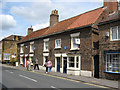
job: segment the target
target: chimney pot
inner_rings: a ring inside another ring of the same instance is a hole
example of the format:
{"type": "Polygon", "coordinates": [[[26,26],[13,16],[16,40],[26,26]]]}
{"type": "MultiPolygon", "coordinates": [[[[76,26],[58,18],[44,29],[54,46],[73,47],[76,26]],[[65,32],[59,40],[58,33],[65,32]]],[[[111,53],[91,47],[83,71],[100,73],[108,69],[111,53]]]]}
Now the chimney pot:
{"type": "Polygon", "coordinates": [[[113,13],[114,11],[118,11],[118,1],[116,0],[104,0],[104,7],[108,7],[107,8],[109,12],[109,13],[113,13]]]}
{"type": "Polygon", "coordinates": [[[32,24],[30,28],[29,27],[27,33],[28,35],[32,33],[33,31],[32,24]]]}
{"type": "Polygon", "coordinates": [[[52,26],[59,22],[59,19],[58,10],[54,9],[56,10],[52,10],[52,12],[50,16],[50,26],[52,26]]]}

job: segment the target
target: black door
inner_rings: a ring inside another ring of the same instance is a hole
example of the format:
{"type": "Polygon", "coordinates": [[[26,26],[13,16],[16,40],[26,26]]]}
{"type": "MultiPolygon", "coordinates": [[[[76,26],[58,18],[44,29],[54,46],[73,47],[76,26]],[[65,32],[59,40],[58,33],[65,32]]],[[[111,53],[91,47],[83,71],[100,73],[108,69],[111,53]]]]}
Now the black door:
{"type": "Polygon", "coordinates": [[[99,55],[95,55],[97,56],[94,56],[94,76],[95,78],[99,78],[99,55]]]}
{"type": "Polygon", "coordinates": [[[60,57],[55,58],[57,59],[57,72],[60,72],[60,57]]]}
{"type": "Polygon", "coordinates": [[[63,57],[63,73],[67,73],[67,57],[63,57]]]}

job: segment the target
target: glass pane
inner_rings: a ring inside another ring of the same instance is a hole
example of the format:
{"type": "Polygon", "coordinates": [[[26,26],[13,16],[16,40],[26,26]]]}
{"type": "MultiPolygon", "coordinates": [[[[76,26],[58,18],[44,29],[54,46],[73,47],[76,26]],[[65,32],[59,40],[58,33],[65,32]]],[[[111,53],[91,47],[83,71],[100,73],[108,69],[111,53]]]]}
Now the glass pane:
{"type": "Polygon", "coordinates": [[[79,63],[76,63],[76,68],[80,67],[79,66],[79,63]]]}
{"type": "Polygon", "coordinates": [[[74,57],[69,57],[69,67],[74,67],[74,57]]]}
{"type": "Polygon", "coordinates": [[[120,25],[118,28],[118,39],[120,39],[120,25]]]}
{"type": "Polygon", "coordinates": [[[112,30],[112,39],[117,39],[117,27],[113,27],[112,30]]]}

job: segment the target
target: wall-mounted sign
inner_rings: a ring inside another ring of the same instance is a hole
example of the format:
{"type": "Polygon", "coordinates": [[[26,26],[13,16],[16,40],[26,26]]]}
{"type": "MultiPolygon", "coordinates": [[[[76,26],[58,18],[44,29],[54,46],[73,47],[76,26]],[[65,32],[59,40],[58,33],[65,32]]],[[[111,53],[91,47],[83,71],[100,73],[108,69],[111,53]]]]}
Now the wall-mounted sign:
{"type": "Polygon", "coordinates": [[[67,46],[64,46],[65,51],[67,48],[67,46]]]}

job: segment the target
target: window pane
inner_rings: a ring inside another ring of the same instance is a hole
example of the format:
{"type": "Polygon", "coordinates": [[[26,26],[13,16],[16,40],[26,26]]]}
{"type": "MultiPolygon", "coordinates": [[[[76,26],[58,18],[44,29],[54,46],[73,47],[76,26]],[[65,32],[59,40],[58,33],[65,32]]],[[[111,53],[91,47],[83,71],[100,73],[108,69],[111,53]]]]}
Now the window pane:
{"type": "Polygon", "coordinates": [[[106,70],[112,72],[110,71],[115,72],[120,72],[120,54],[110,54],[106,55],[106,70]]]}
{"type": "Polygon", "coordinates": [[[76,57],[76,68],[80,67],[79,66],[79,57],[76,57]]]}
{"type": "Polygon", "coordinates": [[[48,50],[48,42],[45,42],[45,50],[48,50]]]}
{"type": "Polygon", "coordinates": [[[56,47],[60,47],[61,43],[60,40],[56,40],[56,47]]]}
{"type": "Polygon", "coordinates": [[[73,37],[73,48],[79,48],[79,44],[77,44],[75,43],[75,39],[78,39],[78,37],[73,37]]]}
{"type": "Polygon", "coordinates": [[[120,25],[118,28],[118,39],[120,39],[120,25]]]}
{"type": "Polygon", "coordinates": [[[69,67],[74,67],[74,57],[69,57],[69,67]]]}
{"type": "Polygon", "coordinates": [[[117,27],[113,27],[112,30],[112,39],[117,39],[117,27]]]}

